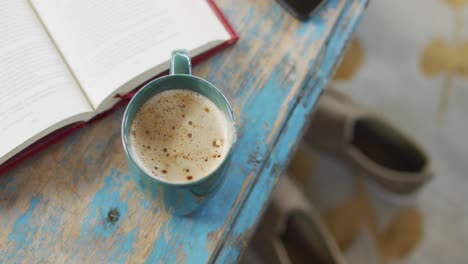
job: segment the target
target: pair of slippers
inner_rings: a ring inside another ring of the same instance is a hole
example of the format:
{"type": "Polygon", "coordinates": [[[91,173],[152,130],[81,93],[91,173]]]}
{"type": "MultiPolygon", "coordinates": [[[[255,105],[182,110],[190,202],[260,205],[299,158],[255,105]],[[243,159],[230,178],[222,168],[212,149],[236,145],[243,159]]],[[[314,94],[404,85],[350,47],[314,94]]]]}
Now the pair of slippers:
{"type": "MultiPolygon", "coordinates": [[[[305,138],[306,144],[321,152],[328,153],[345,161],[357,168],[376,185],[388,193],[405,196],[416,193],[426,183],[433,177],[430,158],[424,149],[413,139],[381,117],[366,110],[343,94],[333,90],[327,90],[320,99],[305,138]]],[[[274,193],[271,206],[267,211],[263,221],[272,224],[271,229],[261,223],[259,230],[266,229],[264,237],[270,237],[269,241],[258,241],[258,235],[254,237],[254,244],[266,245],[268,242],[272,245],[269,252],[271,258],[270,263],[290,264],[295,263],[312,263],[331,264],[344,263],[339,247],[316,209],[307,202],[307,198],[302,197],[301,190],[288,177],[284,177],[279,184],[278,190],[274,193]]]]}

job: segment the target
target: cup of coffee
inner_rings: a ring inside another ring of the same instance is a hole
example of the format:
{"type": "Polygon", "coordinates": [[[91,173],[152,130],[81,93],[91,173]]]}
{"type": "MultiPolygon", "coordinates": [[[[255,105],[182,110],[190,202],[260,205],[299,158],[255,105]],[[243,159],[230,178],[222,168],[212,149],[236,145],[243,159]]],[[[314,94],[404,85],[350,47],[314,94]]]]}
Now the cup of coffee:
{"type": "Polygon", "coordinates": [[[231,108],[225,96],[213,85],[204,79],[191,75],[191,60],[187,50],[174,50],[171,57],[170,75],[153,80],[142,88],[133,98],[128,105],[123,118],[122,129],[122,139],[130,173],[135,180],[139,188],[152,199],[158,201],[171,213],[177,215],[185,215],[192,212],[204,203],[217,191],[222,183],[232,155],[232,150],[236,140],[235,119],[231,108]]]}

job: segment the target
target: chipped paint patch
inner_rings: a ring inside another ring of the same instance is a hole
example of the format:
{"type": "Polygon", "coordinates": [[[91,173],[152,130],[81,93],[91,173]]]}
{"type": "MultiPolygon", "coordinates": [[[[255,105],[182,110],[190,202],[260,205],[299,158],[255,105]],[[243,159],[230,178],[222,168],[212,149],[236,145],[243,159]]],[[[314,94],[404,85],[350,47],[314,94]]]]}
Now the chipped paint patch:
{"type": "Polygon", "coordinates": [[[8,236],[8,242],[9,246],[8,251],[4,257],[7,260],[13,262],[20,262],[24,256],[24,254],[17,255],[17,251],[24,247],[30,246],[32,244],[34,236],[37,230],[37,223],[34,222],[33,213],[37,207],[40,203],[40,199],[37,197],[32,197],[29,202],[29,207],[25,213],[18,217],[16,221],[13,225],[11,231],[8,236]]]}
{"type": "MultiPolygon", "coordinates": [[[[128,206],[124,200],[120,196],[119,190],[122,186],[123,181],[121,180],[122,175],[119,171],[112,169],[110,175],[104,178],[104,186],[99,190],[96,193],[88,208],[88,215],[83,219],[81,227],[80,240],[85,238],[87,234],[92,234],[97,237],[108,238],[112,236],[118,226],[114,223],[108,221],[108,216],[109,210],[114,210],[119,212],[119,217],[124,217],[128,211],[128,206]]],[[[127,196],[126,200],[128,200],[127,196]]]]}

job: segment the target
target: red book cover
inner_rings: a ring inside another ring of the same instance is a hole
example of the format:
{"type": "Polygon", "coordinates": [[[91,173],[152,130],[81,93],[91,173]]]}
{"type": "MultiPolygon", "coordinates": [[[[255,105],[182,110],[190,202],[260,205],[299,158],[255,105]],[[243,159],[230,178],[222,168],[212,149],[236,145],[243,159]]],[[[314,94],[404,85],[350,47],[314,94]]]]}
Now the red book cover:
{"type": "MultiPolygon", "coordinates": [[[[116,95],[122,100],[111,109],[98,115],[89,121],[87,122],[81,122],[69,125],[59,129],[40,139],[5,162],[0,165],[0,174],[2,174],[16,166],[27,159],[47,148],[53,144],[58,142],[74,132],[92,122],[95,122],[108,115],[119,107],[127,103],[139,89],[152,80],[168,73],[168,70],[162,74],[158,75],[137,87],[131,92],[125,95],[116,95]]],[[[195,65],[207,59],[228,46],[236,42],[239,38],[239,37],[227,19],[213,0],[207,0],[208,3],[228,32],[231,37],[229,40],[211,49],[192,58],[192,64],[195,65]]]]}

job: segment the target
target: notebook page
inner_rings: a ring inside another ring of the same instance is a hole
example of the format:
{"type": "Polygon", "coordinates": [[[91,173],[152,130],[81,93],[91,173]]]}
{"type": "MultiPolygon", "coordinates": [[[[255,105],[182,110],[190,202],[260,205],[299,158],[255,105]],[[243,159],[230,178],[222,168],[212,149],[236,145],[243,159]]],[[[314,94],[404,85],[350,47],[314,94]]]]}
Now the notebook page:
{"type": "Polygon", "coordinates": [[[205,1],[174,0],[168,1],[162,0],[30,0],[59,49],[95,108],[103,109],[108,108],[111,104],[102,102],[117,92],[126,93],[148,79],[168,68],[168,62],[171,51],[177,48],[184,48],[198,52],[203,51],[203,46],[208,46],[212,43],[219,43],[228,40],[230,36],[223,27],[205,1]]]}
{"type": "Polygon", "coordinates": [[[92,109],[87,100],[64,63],[33,10],[27,1],[15,0],[1,0],[0,5],[0,125],[0,164],[5,161],[36,140],[61,126],[81,119],[88,118],[92,115],[92,109]]]}

